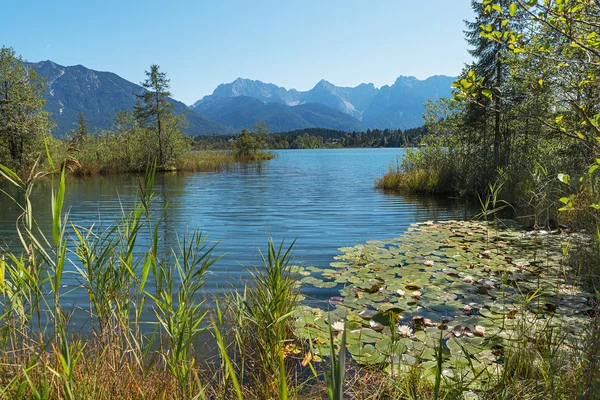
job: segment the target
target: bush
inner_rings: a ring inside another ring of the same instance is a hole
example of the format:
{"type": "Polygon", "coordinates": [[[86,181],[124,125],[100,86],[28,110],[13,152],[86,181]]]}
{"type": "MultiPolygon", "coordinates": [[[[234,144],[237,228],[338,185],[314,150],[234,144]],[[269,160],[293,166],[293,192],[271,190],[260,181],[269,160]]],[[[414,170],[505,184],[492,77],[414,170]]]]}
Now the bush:
{"type": "Polygon", "coordinates": [[[428,146],[415,150],[407,150],[403,158],[397,157],[395,165],[391,162],[388,173],[376,182],[376,186],[381,189],[403,192],[428,193],[451,193],[455,191],[454,180],[453,180],[455,168],[451,161],[451,154],[447,149],[436,146],[428,146]]]}

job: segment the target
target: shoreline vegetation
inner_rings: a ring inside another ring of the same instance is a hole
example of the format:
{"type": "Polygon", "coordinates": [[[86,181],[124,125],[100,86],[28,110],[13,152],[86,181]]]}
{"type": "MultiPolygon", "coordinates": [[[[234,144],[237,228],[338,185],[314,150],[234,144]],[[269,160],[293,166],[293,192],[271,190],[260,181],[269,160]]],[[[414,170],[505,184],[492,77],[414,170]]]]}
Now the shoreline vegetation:
{"type": "MultiPolygon", "coordinates": [[[[579,288],[593,296],[592,326],[597,326],[600,297],[600,201],[598,169],[600,165],[600,80],[600,42],[590,40],[597,37],[596,27],[600,20],[597,3],[584,0],[565,2],[492,1],[472,2],[476,19],[467,23],[466,38],[475,62],[467,66],[454,84],[453,98],[429,103],[425,117],[428,134],[423,137],[418,149],[407,151],[404,158],[392,161],[388,172],[375,182],[376,188],[401,193],[419,193],[444,195],[480,200],[482,218],[508,214],[533,233],[578,232],[562,243],[563,265],[580,264],[582,269],[576,274],[579,288]]],[[[555,380],[557,386],[550,392],[530,393],[525,385],[522,390],[506,397],[506,392],[488,394],[490,398],[597,398],[600,392],[598,375],[600,352],[598,339],[557,327],[556,336],[573,335],[580,344],[572,346],[558,340],[554,346],[567,346],[569,357],[576,353],[575,347],[589,350],[589,360],[597,376],[580,381],[566,360],[544,361],[555,366],[545,379],[555,380]],[[569,378],[588,386],[584,393],[569,385],[569,378]]],[[[529,375],[528,369],[537,362],[534,357],[517,368],[518,374],[529,375]]],[[[540,343],[544,340],[538,336],[530,340],[540,343]]],[[[502,364],[506,368],[511,365],[506,358],[502,364]]],[[[541,245],[545,252],[550,251],[549,245],[541,245]]],[[[549,343],[555,341],[547,331],[549,343]]],[[[539,295],[529,291],[532,299],[539,295]]]]}
{"type": "Polygon", "coordinates": [[[212,135],[193,137],[182,134],[187,126],[186,115],[174,115],[170,101],[169,80],[158,65],[151,65],[141,85],[145,91],[136,95],[138,99],[134,109],[118,111],[111,130],[90,129],[82,112],[74,129],[59,138],[52,137],[53,123],[48,112],[44,110],[43,94],[46,84],[11,47],[1,47],[0,52],[0,74],[3,83],[0,89],[1,102],[0,163],[16,171],[22,177],[32,174],[47,173],[54,167],[42,161],[51,158],[67,166],[68,173],[81,176],[120,173],[141,173],[154,164],[159,172],[172,172],[181,171],[194,172],[219,171],[239,163],[252,163],[271,159],[276,155],[266,149],[298,149],[356,147],[402,147],[415,145],[426,132],[424,127],[405,130],[369,130],[357,133],[315,128],[283,133],[270,134],[266,123],[259,122],[235,135],[212,135]]]}
{"type": "MultiPolygon", "coordinates": [[[[454,195],[462,195],[452,184],[452,170],[445,165],[440,165],[436,163],[430,163],[423,161],[424,155],[431,152],[431,148],[421,148],[416,150],[412,149],[407,149],[403,157],[398,156],[395,160],[391,162],[387,173],[375,181],[376,188],[392,192],[407,193],[417,193],[441,195],[443,194],[454,195]]],[[[446,151],[442,148],[441,152],[446,151]]]]}
{"type": "MultiPolygon", "coordinates": [[[[232,152],[214,151],[192,151],[182,158],[178,164],[174,165],[157,168],[157,172],[163,173],[176,172],[219,172],[233,168],[239,164],[250,164],[273,159],[277,155],[268,151],[263,151],[252,157],[236,157],[232,152]]],[[[99,175],[128,174],[137,174],[145,172],[140,168],[122,169],[113,164],[103,165],[78,165],[70,165],[70,174],[74,176],[85,177],[90,177],[99,175]]]]}
{"type": "MultiPolygon", "coordinates": [[[[350,132],[319,128],[310,128],[287,132],[267,134],[261,137],[265,147],[272,150],[285,149],[309,149],[332,148],[375,148],[390,147],[394,148],[409,147],[416,147],[423,136],[427,134],[427,128],[424,126],[405,130],[369,129],[364,132],[350,132]]],[[[194,137],[193,148],[205,150],[227,150],[232,148],[231,144],[237,135],[203,135],[194,137]]]]}
{"type": "Polygon", "coordinates": [[[471,2],[476,19],[466,23],[465,37],[475,61],[466,67],[454,84],[453,98],[427,103],[425,118],[426,134],[421,138],[418,149],[407,150],[405,157],[392,161],[388,172],[375,182],[377,188],[397,192],[439,194],[483,200],[492,196],[526,225],[540,229],[555,228],[561,224],[594,232],[600,217],[600,205],[598,170],[600,163],[600,110],[599,83],[600,53],[597,42],[589,42],[597,33],[591,28],[598,20],[597,4],[586,0],[575,1],[568,9],[560,2],[549,4],[487,0],[471,2]]]}
{"type": "Polygon", "coordinates": [[[170,101],[169,80],[157,65],[152,65],[146,73],[146,80],[141,84],[146,91],[136,95],[138,99],[134,109],[117,112],[112,129],[91,132],[81,111],[76,127],[62,138],[54,138],[51,134],[53,126],[49,113],[43,110],[45,102],[42,95],[46,84],[11,47],[1,47],[0,52],[0,98],[0,163],[15,171],[22,177],[48,173],[56,168],[43,160],[54,159],[58,165],[65,165],[70,174],[84,176],[118,173],[142,173],[151,166],[162,172],[189,171],[219,171],[239,163],[249,163],[272,159],[275,153],[264,151],[265,145],[262,137],[269,133],[265,123],[258,123],[251,129],[245,129],[239,134],[231,138],[227,152],[207,151],[193,151],[193,138],[182,133],[188,124],[185,115],[174,115],[170,101]]]}

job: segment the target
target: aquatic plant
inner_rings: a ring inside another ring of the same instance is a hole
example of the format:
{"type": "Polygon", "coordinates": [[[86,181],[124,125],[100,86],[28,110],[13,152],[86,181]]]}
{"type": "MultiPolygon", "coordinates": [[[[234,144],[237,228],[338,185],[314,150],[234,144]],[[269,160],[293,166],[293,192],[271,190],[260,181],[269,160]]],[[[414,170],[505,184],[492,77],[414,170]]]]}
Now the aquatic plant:
{"type": "MultiPolygon", "coordinates": [[[[547,234],[541,239],[514,227],[463,221],[416,224],[401,238],[385,241],[371,241],[366,244],[339,249],[343,252],[329,268],[306,267],[303,283],[323,287],[333,283],[340,288],[340,297],[329,314],[332,319],[346,318],[347,348],[352,357],[358,364],[383,366],[389,372],[399,373],[415,363],[421,367],[421,376],[435,386],[440,354],[442,358],[443,381],[447,383],[459,379],[465,390],[489,388],[499,379],[504,355],[513,344],[523,340],[520,324],[526,319],[537,332],[552,329],[567,332],[573,339],[564,341],[565,349],[577,345],[577,338],[585,334],[593,306],[593,295],[577,289],[568,294],[560,289],[569,285],[569,272],[563,261],[561,242],[566,237],[547,234]],[[537,246],[543,246],[545,259],[539,260],[537,246]],[[373,321],[384,326],[382,330],[373,329],[373,321]],[[424,260],[435,262],[431,267],[424,266],[424,260]],[[444,341],[442,352],[438,351],[440,340],[444,341]]],[[[327,343],[328,325],[322,323],[319,308],[301,307],[296,314],[296,334],[313,342],[327,343]]],[[[530,326],[528,336],[535,334],[530,326]]]]}
{"type": "Polygon", "coordinates": [[[228,299],[229,316],[234,327],[234,338],[237,358],[235,360],[239,369],[238,373],[241,378],[251,380],[265,397],[276,391],[283,397],[287,397],[287,367],[285,363],[287,344],[293,340],[292,330],[290,322],[299,298],[299,286],[296,277],[297,268],[291,262],[291,253],[294,241],[286,248],[283,241],[276,247],[271,237],[268,242],[266,256],[261,252],[262,264],[251,269],[252,282],[241,292],[235,292],[228,299]],[[248,369],[247,364],[260,365],[260,368],[248,369]],[[279,378],[277,382],[272,381],[274,376],[279,378]],[[274,382],[279,387],[271,387],[274,382]]]}

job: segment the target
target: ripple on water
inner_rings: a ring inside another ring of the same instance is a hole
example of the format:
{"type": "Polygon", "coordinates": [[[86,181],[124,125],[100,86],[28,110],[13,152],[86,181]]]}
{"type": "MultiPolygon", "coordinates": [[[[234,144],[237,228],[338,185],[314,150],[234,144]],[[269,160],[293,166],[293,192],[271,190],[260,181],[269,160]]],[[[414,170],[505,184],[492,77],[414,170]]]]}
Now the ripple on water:
{"type": "MultiPolygon", "coordinates": [[[[323,267],[329,264],[342,246],[351,246],[373,239],[387,239],[399,236],[412,223],[434,219],[439,220],[469,217],[475,213],[457,201],[385,194],[374,188],[375,179],[385,173],[391,160],[403,153],[402,149],[330,149],[324,150],[305,150],[277,151],[278,157],[259,166],[249,166],[222,173],[169,174],[157,176],[155,187],[156,196],[154,207],[157,213],[167,202],[169,206],[160,227],[161,245],[176,246],[177,236],[199,228],[213,241],[220,241],[215,252],[226,255],[212,267],[205,288],[207,296],[240,287],[242,277],[248,277],[243,266],[259,265],[260,261],[257,249],[266,247],[267,236],[272,235],[276,241],[297,239],[294,253],[297,263],[323,267]]],[[[66,199],[74,224],[89,226],[94,223],[107,226],[120,217],[122,208],[127,209],[134,203],[138,188],[137,177],[119,175],[81,179],[69,179],[66,199]]],[[[15,244],[14,222],[18,212],[6,197],[0,197],[0,245],[15,244]]],[[[50,183],[43,183],[32,193],[39,225],[48,232],[51,226],[51,215],[49,201],[50,183]]],[[[86,309],[85,292],[73,290],[65,299],[86,309]]],[[[332,295],[332,290],[318,290],[306,288],[306,296],[324,299],[332,295]]],[[[150,236],[144,231],[140,237],[140,243],[147,244],[150,236]]],[[[65,276],[65,284],[77,285],[76,278],[65,276]]]]}

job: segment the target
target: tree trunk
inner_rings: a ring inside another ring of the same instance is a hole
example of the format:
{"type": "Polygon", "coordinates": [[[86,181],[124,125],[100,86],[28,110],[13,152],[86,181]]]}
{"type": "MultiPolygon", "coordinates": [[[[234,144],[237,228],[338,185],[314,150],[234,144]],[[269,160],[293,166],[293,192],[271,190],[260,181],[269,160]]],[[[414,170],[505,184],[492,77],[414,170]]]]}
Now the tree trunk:
{"type": "Polygon", "coordinates": [[[164,162],[163,156],[163,152],[162,133],[161,126],[160,111],[157,116],[157,127],[158,131],[159,149],[159,163],[161,166],[164,162]]]}
{"type": "Polygon", "coordinates": [[[164,162],[163,155],[162,130],[161,126],[160,109],[160,102],[159,93],[157,89],[156,94],[156,101],[157,123],[158,138],[159,144],[159,165],[163,165],[164,162]]]}
{"type": "Polygon", "coordinates": [[[499,59],[500,51],[499,53],[499,49],[496,54],[496,85],[498,89],[498,92],[494,98],[494,106],[495,110],[494,123],[494,140],[493,147],[494,157],[494,161],[496,168],[499,164],[499,150],[501,142],[501,133],[500,124],[501,110],[500,112],[501,102],[499,90],[501,83],[501,63],[499,59]]]}

